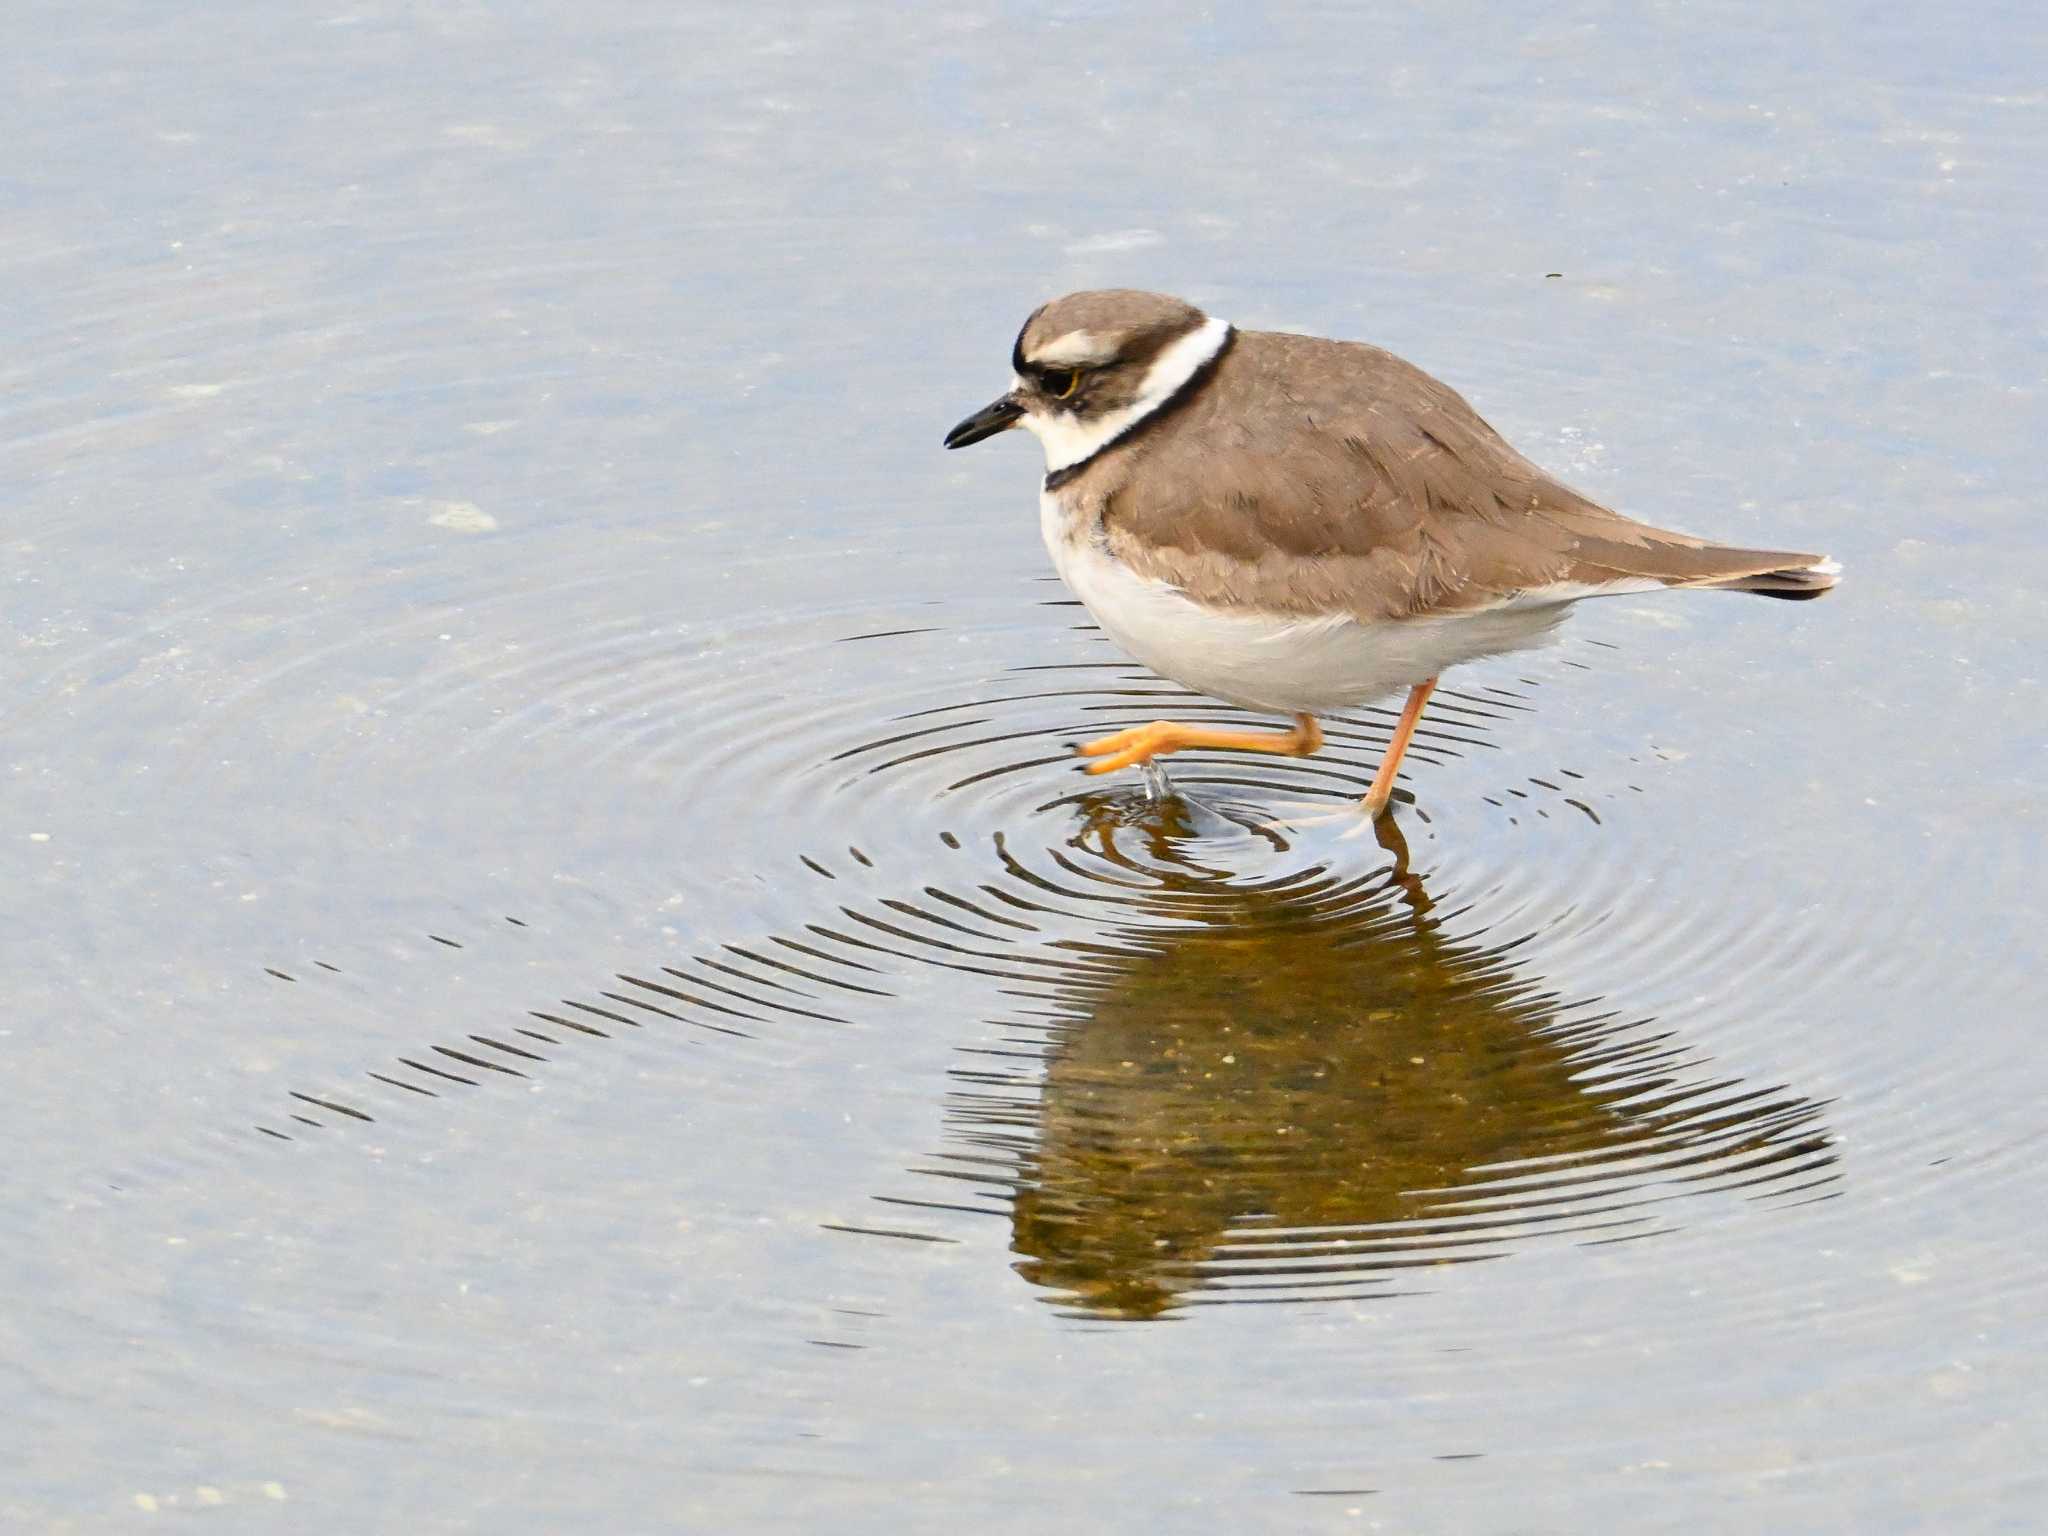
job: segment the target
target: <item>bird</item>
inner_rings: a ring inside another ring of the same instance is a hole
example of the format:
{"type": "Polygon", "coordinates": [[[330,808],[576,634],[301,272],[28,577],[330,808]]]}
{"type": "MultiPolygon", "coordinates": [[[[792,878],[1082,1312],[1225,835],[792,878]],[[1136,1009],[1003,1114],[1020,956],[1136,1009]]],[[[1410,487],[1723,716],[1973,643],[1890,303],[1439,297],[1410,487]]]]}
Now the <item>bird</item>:
{"type": "Polygon", "coordinates": [[[1033,310],[1012,345],[1010,389],[948,431],[943,446],[956,450],[1022,426],[1043,446],[1040,530],[1057,572],[1112,642],[1153,671],[1191,690],[1255,711],[1293,716],[1285,731],[1224,730],[1160,720],[1079,744],[1088,773],[1104,774],[1196,747],[1306,757],[1323,745],[1319,716],[1406,693],[1396,728],[1359,808],[1371,822],[1388,812],[1399,767],[1441,673],[1460,664],[1544,644],[1580,599],[1674,588],[1738,591],[1791,600],[1816,599],[1838,584],[1840,564],[1823,555],[1727,546],[1637,521],[1572,490],[1511,447],[1457,391],[1415,365],[1371,344],[1275,331],[1242,330],[1177,297],[1129,289],[1070,292],[1033,310]]]}

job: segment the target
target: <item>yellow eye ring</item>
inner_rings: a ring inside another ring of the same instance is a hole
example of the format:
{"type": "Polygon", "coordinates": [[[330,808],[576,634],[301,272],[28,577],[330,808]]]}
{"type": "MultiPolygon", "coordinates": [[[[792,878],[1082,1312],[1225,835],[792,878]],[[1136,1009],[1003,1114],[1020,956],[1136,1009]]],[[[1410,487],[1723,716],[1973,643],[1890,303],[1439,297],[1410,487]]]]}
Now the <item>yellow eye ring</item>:
{"type": "Polygon", "coordinates": [[[1078,370],[1064,370],[1065,381],[1063,387],[1053,388],[1060,376],[1060,371],[1047,372],[1044,380],[1046,388],[1053,398],[1063,400],[1070,398],[1077,391],[1082,373],[1078,370]]]}

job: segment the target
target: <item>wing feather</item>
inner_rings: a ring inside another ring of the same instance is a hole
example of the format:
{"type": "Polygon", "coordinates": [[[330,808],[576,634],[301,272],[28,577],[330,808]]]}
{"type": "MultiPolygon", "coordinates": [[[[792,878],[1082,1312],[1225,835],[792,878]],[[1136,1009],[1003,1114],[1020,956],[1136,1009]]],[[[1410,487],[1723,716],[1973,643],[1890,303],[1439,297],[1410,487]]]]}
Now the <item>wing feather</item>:
{"type": "Polygon", "coordinates": [[[1606,587],[1739,585],[1757,578],[1785,578],[1746,590],[1810,589],[1821,556],[1726,547],[1631,520],[1573,491],[1515,452],[1457,392],[1390,353],[1369,346],[1275,333],[1241,333],[1208,386],[1176,414],[1169,432],[1136,434],[1088,472],[1110,550],[1139,572],[1172,583],[1200,601],[1284,613],[1350,612],[1366,622],[1477,610],[1555,591],[1579,596],[1606,587]]]}

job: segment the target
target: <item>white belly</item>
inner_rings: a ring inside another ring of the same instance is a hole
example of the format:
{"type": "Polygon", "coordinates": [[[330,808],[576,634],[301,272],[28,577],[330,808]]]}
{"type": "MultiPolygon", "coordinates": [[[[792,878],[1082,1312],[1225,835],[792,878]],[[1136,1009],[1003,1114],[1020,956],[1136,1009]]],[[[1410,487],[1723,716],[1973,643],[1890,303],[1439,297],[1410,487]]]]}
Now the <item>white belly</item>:
{"type": "Polygon", "coordinates": [[[1218,610],[1196,603],[1169,584],[1141,577],[1110,555],[1097,540],[1071,527],[1069,512],[1054,495],[1041,495],[1041,530],[1058,572],[1109,638],[1148,668],[1188,688],[1245,707],[1276,712],[1317,714],[1364,704],[1414,686],[1461,662],[1543,643],[1567,610],[1562,603],[1506,606],[1469,614],[1365,624],[1348,616],[1305,618],[1218,610]]]}

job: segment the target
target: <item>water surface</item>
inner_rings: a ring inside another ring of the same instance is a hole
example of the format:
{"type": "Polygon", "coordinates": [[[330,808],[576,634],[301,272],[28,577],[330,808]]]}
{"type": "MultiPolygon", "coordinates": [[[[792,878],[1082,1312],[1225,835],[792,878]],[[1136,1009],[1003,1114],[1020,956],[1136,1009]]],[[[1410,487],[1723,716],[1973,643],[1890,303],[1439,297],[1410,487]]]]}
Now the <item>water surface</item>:
{"type": "Polygon", "coordinates": [[[381,6],[14,9],[0,26],[4,736],[0,958],[12,1156],[0,1200],[0,1375],[15,1454],[0,1463],[0,1514],[25,1530],[96,1530],[175,1512],[294,1530],[829,1529],[1259,1528],[2024,1530],[2041,1499],[2039,1162],[2043,546],[2034,459],[2042,425],[2047,34],[2030,10],[1983,4],[1962,23],[1859,9],[1381,13],[1309,6],[1213,19],[1126,5],[933,13],[464,6],[428,14],[381,6]],[[1161,715],[1252,724],[1123,662],[1049,576],[1021,439],[946,456],[938,435],[1001,385],[1014,326],[1050,292],[1112,282],[1177,290],[1238,322],[1372,338],[1444,375],[1533,457],[1617,506],[1731,541],[1829,549],[1852,577],[1826,604],[1627,598],[1585,608],[1555,649],[1458,673],[1427,716],[1388,833],[1272,825],[1284,803],[1362,793],[1393,720],[1379,707],[1338,720],[1314,761],[1178,760],[1175,799],[1077,773],[1067,743],[1161,715]]]}

